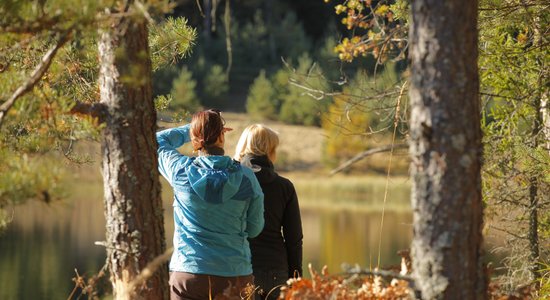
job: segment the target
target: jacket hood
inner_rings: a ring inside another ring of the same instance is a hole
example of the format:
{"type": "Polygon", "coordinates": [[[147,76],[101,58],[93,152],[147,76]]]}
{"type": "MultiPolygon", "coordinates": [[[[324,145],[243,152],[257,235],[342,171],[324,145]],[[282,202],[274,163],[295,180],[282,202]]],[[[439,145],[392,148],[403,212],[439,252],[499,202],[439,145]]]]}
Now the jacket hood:
{"type": "Polygon", "coordinates": [[[193,159],[192,161],[185,169],[190,184],[194,192],[202,199],[208,202],[215,203],[221,203],[233,197],[238,191],[242,181],[243,173],[239,172],[241,167],[238,162],[233,161],[229,156],[201,156],[193,159]]]}
{"type": "Polygon", "coordinates": [[[270,183],[274,181],[278,176],[274,169],[273,163],[269,160],[267,156],[250,156],[246,155],[243,159],[243,165],[249,164],[251,169],[254,171],[257,178],[260,183],[270,183]]]}

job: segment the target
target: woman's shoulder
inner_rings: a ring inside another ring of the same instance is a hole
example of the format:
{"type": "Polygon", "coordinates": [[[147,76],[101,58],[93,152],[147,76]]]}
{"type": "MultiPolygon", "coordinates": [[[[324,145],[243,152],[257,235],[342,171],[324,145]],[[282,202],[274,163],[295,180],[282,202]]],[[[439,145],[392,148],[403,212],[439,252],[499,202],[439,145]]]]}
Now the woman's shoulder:
{"type": "Polygon", "coordinates": [[[294,186],[291,180],[281,175],[276,172],[275,173],[275,177],[276,175],[275,181],[282,185],[283,185],[288,188],[293,189],[294,189],[294,186]]]}

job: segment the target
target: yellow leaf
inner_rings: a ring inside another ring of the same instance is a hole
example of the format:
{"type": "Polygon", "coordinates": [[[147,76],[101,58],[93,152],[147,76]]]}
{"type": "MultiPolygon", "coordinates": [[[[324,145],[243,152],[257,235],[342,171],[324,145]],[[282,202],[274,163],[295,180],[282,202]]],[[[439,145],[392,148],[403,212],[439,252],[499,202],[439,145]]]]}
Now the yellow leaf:
{"type": "Polygon", "coordinates": [[[380,7],[379,5],[375,11],[375,14],[378,15],[382,16],[386,14],[389,10],[389,6],[387,5],[380,5],[380,7]]]}

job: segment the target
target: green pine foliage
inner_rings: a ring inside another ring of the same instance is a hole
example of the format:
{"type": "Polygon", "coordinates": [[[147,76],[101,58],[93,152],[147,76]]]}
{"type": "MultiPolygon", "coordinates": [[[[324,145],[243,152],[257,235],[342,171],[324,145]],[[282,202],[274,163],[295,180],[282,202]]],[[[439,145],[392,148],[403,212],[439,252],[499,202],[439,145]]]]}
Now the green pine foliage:
{"type": "Polygon", "coordinates": [[[295,13],[289,12],[284,17],[279,24],[278,23],[272,32],[276,47],[276,52],[280,57],[287,58],[298,58],[311,50],[312,44],[309,37],[307,36],[303,26],[299,21],[295,13]]]}
{"type": "Polygon", "coordinates": [[[204,106],[212,108],[215,107],[224,107],[224,104],[229,100],[226,98],[229,88],[228,79],[224,68],[220,65],[214,65],[210,67],[209,71],[204,79],[203,90],[203,102],[204,106]]]}
{"type": "Polygon", "coordinates": [[[149,27],[150,35],[149,44],[153,70],[157,70],[164,66],[175,64],[177,61],[190,54],[197,35],[195,29],[188,26],[186,18],[176,18],[168,17],[161,23],[154,23],[149,27]]]}
{"type": "Polygon", "coordinates": [[[66,195],[62,185],[68,183],[64,180],[67,177],[66,170],[58,161],[64,159],[58,155],[45,155],[38,159],[34,156],[26,154],[20,155],[19,153],[6,149],[0,149],[0,174],[0,199],[4,199],[0,203],[0,231],[4,229],[9,223],[12,217],[13,206],[23,203],[29,200],[35,200],[49,203],[62,198],[66,195]]]}
{"type": "Polygon", "coordinates": [[[195,90],[197,83],[192,77],[192,73],[185,67],[181,69],[179,76],[173,81],[171,95],[173,99],[170,103],[168,107],[172,110],[182,110],[190,112],[197,111],[200,107],[200,103],[197,97],[195,90]]]}
{"type": "Polygon", "coordinates": [[[265,71],[261,69],[260,73],[251,86],[247,99],[246,108],[248,114],[255,119],[276,119],[279,106],[274,87],[271,82],[266,76],[265,71]]]}
{"type": "Polygon", "coordinates": [[[324,77],[323,72],[319,66],[313,62],[307,53],[298,58],[298,66],[294,69],[291,62],[287,63],[286,67],[280,69],[268,79],[264,71],[261,71],[259,76],[255,80],[250,89],[247,100],[247,111],[253,118],[278,120],[289,124],[293,124],[311,126],[321,126],[321,116],[327,109],[333,98],[324,93],[330,88],[330,84],[324,77]]]}
{"type": "Polygon", "coordinates": [[[548,99],[548,64],[550,53],[548,46],[548,35],[543,31],[549,26],[550,16],[542,3],[526,6],[520,1],[485,0],[481,2],[480,23],[480,76],[483,105],[483,122],[485,153],[483,176],[483,185],[484,198],[488,205],[487,214],[495,221],[492,229],[508,233],[506,250],[508,255],[504,262],[508,269],[507,275],[503,278],[508,288],[512,290],[517,286],[536,278],[535,274],[542,278],[549,275],[548,270],[544,271],[541,266],[550,262],[550,210],[547,209],[550,204],[550,171],[550,153],[548,147],[549,136],[544,132],[543,115],[548,113],[548,108],[543,109],[542,102],[548,99]],[[530,254],[533,244],[526,233],[533,219],[530,215],[532,208],[537,209],[538,225],[537,223],[539,256],[535,260],[530,254]],[[533,200],[537,202],[537,206],[533,206],[533,200]]]}
{"type": "MultiPolygon", "coordinates": [[[[11,206],[22,203],[29,199],[41,199],[48,201],[61,198],[60,188],[64,173],[59,169],[63,161],[80,163],[89,161],[87,156],[77,153],[75,145],[80,140],[97,140],[102,127],[97,120],[89,116],[76,115],[70,111],[77,104],[92,104],[100,101],[97,80],[99,68],[97,49],[98,31],[111,22],[102,13],[111,7],[113,1],[74,0],[20,1],[0,1],[0,106],[13,95],[15,91],[29,81],[31,75],[44,58],[47,53],[54,53],[49,66],[39,80],[34,82],[28,92],[16,100],[0,123],[0,170],[2,174],[0,182],[0,216],[0,223],[5,223],[9,215],[8,211],[11,206]]],[[[188,53],[195,37],[195,31],[181,18],[171,18],[150,24],[150,51],[155,69],[161,68],[188,53]]],[[[141,7],[131,7],[128,17],[152,20],[167,13],[172,8],[163,0],[151,0],[141,7]]],[[[128,76],[127,81],[142,80],[141,70],[130,64],[134,76],[128,76]]]]}
{"type": "MultiPolygon", "coordinates": [[[[315,64],[307,54],[303,54],[298,60],[298,67],[294,70],[287,70],[289,73],[289,82],[285,85],[287,86],[286,93],[281,94],[281,107],[279,117],[281,121],[292,124],[299,124],[309,126],[320,126],[321,122],[321,114],[325,112],[331,100],[330,97],[325,96],[324,92],[329,89],[329,85],[323,75],[322,70],[315,64]]],[[[279,84],[284,85],[281,81],[279,84]]]]}
{"type": "MultiPolygon", "coordinates": [[[[322,127],[327,138],[323,150],[323,158],[326,165],[333,168],[350,159],[359,153],[379,144],[380,137],[374,138],[376,134],[383,136],[390,136],[393,130],[397,103],[401,88],[404,83],[393,64],[388,63],[383,70],[375,74],[369,74],[364,71],[358,71],[350,82],[339,95],[334,97],[334,101],[329,107],[327,112],[323,114],[322,127]]],[[[354,165],[354,169],[364,169],[371,162],[366,158],[363,162],[354,165]]],[[[403,111],[407,96],[401,94],[400,104],[403,111]]],[[[399,124],[397,134],[406,130],[405,124],[399,124]]]]}

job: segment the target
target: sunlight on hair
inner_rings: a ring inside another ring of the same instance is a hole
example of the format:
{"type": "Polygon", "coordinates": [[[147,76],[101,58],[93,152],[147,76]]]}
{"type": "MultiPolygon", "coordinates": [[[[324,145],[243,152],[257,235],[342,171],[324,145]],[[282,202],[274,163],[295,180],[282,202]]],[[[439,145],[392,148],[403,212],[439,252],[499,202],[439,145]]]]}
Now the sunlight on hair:
{"type": "Polygon", "coordinates": [[[265,125],[259,124],[254,124],[245,128],[237,144],[234,159],[242,162],[243,157],[247,155],[260,156],[267,155],[269,159],[273,161],[275,157],[276,149],[279,144],[279,140],[278,133],[265,125]]]}

